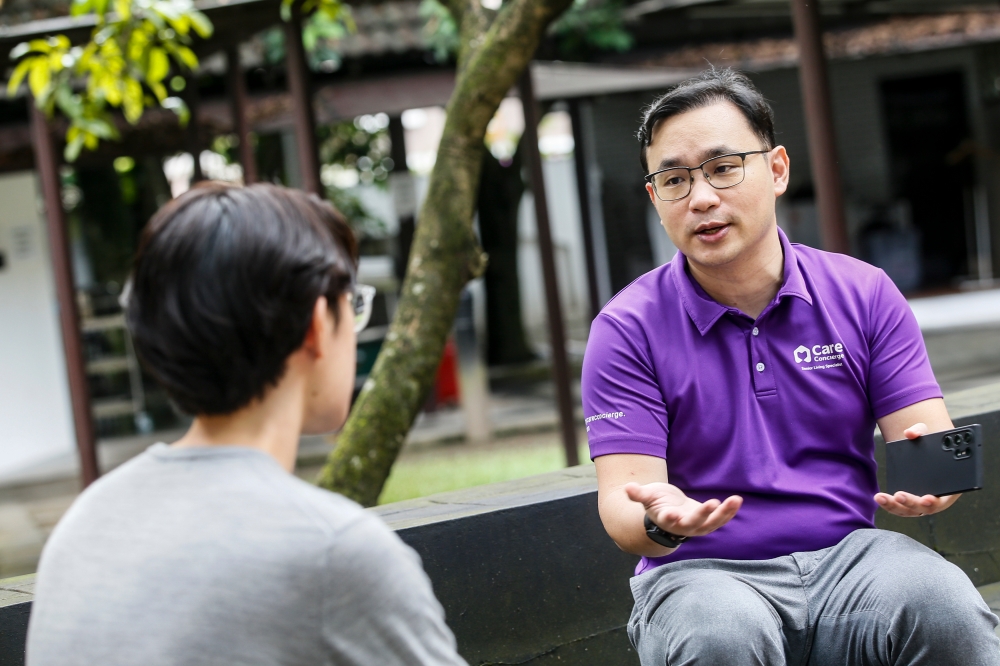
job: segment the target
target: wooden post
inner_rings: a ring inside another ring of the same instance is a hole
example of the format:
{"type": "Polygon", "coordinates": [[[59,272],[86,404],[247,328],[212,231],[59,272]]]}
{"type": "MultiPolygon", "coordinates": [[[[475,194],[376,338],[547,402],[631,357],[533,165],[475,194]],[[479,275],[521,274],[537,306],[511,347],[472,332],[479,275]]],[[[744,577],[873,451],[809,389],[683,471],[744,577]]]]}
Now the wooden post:
{"type": "Polygon", "coordinates": [[[794,30],[799,52],[799,75],[805,110],[810,157],[823,250],[849,254],[849,243],[845,219],[842,187],[832,114],[832,107],[821,31],[818,0],[792,0],[794,30]]]}
{"type": "Polygon", "coordinates": [[[310,79],[302,37],[303,22],[300,2],[293,5],[290,21],[285,22],[286,61],[289,90],[292,98],[296,145],[302,180],[302,189],[322,196],[319,159],[315,135],[315,119],[311,92],[310,79]]]}
{"type": "Polygon", "coordinates": [[[191,180],[191,185],[206,180],[200,164],[200,157],[203,147],[200,141],[198,125],[198,115],[200,103],[200,93],[198,89],[197,76],[192,72],[185,77],[186,84],[182,95],[188,107],[190,115],[188,124],[184,129],[184,134],[183,138],[186,151],[193,156],[193,170],[191,180]]]}
{"type": "Polygon", "coordinates": [[[248,185],[259,181],[248,115],[248,96],[245,76],[240,63],[238,45],[232,45],[226,49],[227,61],[227,76],[232,108],[233,129],[238,138],[240,159],[243,170],[243,182],[248,185]]]}
{"type": "Polygon", "coordinates": [[[572,100],[569,105],[574,143],[574,157],[580,214],[585,253],[589,296],[590,315],[591,321],[600,313],[601,306],[596,263],[596,252],[593,235],[591,214],[588,169],[584,146],[585,142],[579,100],[572,100]]]}
{"type": "Polygon", "coordinates": [[[554,247],[551,234],[541,157],[538,145],[537,127],[540,119],[529,64],[519,82],[519,88],[525,123],[524,135],[522,139],[528,163],[538,231],[539,247],[542,263],[551,347],[553,375],[556,390],[558,411],[567,466],[579,465],[573,402],[565,343],[565,335],[555,262],[554,247]]]}
{"type": "Polygon", "coordinates": [[[46,117],[35,105],[34,100],[28,99],[31,116],[31,131],[36,167],[40,180],[45,208],[47,232],[57,297],[60,326],[66,365],[74,425],[81,465],[82,484],[84,488],[97,479],[100,473],[97,459],[95,434],[83,353],[75,289],[65,214],[62,206],[59,161],[46,117]]]}

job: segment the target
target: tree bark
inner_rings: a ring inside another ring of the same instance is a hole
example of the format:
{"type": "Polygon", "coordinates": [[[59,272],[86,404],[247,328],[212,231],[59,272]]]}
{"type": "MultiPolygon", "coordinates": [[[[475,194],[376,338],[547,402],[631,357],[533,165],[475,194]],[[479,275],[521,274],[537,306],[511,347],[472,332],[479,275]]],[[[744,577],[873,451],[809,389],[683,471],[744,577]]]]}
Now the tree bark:
{"type": "Polygon", "coordinates": [[[550,22],[569,6],[572,0],[508,0],[497,13],[482,8],[479,0],[450,0],[447,4],[462,32],[456,86],[447,108],[447,117],[424,204],[420,213],[396,314],[374,367],[357,400],[335,448],[318,479],[319,484],[368,506],[374,505],[409,430],[433,382],[444,345],[453,324],[462,287],[485,270],[487,258],[478,245],[472,225],[479,184],[486,128],[502,100],[527,66],[550,22]]]}

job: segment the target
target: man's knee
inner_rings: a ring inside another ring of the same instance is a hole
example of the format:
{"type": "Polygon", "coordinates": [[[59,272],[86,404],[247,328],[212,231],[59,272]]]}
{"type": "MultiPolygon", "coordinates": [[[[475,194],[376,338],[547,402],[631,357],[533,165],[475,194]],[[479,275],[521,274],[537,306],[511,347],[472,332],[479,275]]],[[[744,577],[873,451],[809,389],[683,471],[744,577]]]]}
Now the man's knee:
{"type": "Polygon", "coordinates": [[[783,645],[780,621],[774,608],[748,585],[730,575],[714,571],[683,572],[684,579],[669,584],[650,600],[655,606],[646,608],[641,619],[646,625],[640,629],[640,641],[654,643],[653,650],[640,649],[640,654],[657,654],[656,660],[643,659],[643,663],[664,663],[658,659],[661,652],[668,664],[777,664],[783,659],[783,645]]]}
{"type": "Polygon", "coordinates": [[[912,552],[883,568],[875,590],[880,598],[881,613],[890,620],[889,632],[895,638],[893,651],[898,657],[922,655],[925,660],[946,659],[939,663],[1000,664],[1000,645],[994,632],[997,621],[967,576],[959,568],[930,551],[925,549],[920,553],[912,552]]]}

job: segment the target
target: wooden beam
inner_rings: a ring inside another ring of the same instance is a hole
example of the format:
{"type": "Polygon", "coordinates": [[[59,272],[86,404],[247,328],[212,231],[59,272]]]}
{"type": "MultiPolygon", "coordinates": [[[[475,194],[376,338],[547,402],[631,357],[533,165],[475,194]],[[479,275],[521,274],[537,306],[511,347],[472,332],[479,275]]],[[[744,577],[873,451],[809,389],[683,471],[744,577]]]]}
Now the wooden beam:
{"type": "Polygon", "coordinates": [[[303,21],[300,2],[293,5],[291,19],[284,24],[288,85],[292,100],[296,145],[302,180],[302,189],[321,196],[323,187],[320,178],[320,169],[315,132],[315,118],[311,88],[311,74],[307,66],[306,55],[302,39],[303,21]]]}
{"type": "Polygon", "coordinates": [[[543,272],[552,358],[553,379],[555,384],[562,437],[567,467],[579,464],[574,413],[574,403],[571,391],[569,369],[565,343],[565,335],[553,244],[549,219],[542,162],[538,144],[537,128],[540,117],[529,65],[519,81],[519,88],[523,109],[525,128],[522,140],[529,168],[543,272]]]}
{"type": "MultiPolygon", "coordinates": [[[[570,100],[569,105],[574,143],[574,157],[579,207],[584,244],[588,285],[588,301],[590,308],[590,320],[596,318],[601,309],[601,304],[596,263],[596,250],[594,240],[589,180],[583,123],[580,111],[580,100],[570,100]]],[[[607,251],[604,247],[600,251],[607,251]]]]}
{"type": "Polygon", "coordinates": [[[59,319],[69,386],[73,418],[81,466],[82,483],[85,488],[100,475],[96,452],[96,440],[86,374],[66,220],[61,198],[60,164],[46,117],[29,98],[32,137],[34,148],[35,164],[41,185],[46,216],[47,232],[57,296],[59,319]]]}
{"type": "Polygon", "coordinates": [[[227,77],[231,104],[233,128],[238,138],[240,159],[243,170],[243,178],[245,185],[253,184],[259,180],[249,121],[249,103],[245,76],[240,63],[239,50],[238,46],[234,45],[226,49],[227,63],[227,77]]]}
{"type": "Polygon", "coordinates": [[[850,250],[845,218],[843,195],[828,79],[820,22],[818,0],[792,0],[793,23],[799,52],[799,75],[804,104],[813,181],[823,250],[847,254],[850,250]]]}

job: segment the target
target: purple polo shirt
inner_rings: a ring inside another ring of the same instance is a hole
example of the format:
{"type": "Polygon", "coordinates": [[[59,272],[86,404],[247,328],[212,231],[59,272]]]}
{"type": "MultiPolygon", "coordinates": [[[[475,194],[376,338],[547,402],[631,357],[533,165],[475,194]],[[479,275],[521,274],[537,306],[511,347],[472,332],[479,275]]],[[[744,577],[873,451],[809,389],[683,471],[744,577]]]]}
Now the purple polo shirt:
{"type": "Polygon", "coordinates": [[[875,420],[914,403],[943,396],[931,370],[919,328],[904,298],[883,271],[844,255],[828,253],[790,242],[778,229],[784,253],[784,283],[773,300],[755,320],[710,298],[689,274],[685,257],[679,252],[671,262],[638,278],[610,301],[592,325],[583,367],[582,392],[591,457],[623,453],[648,455],[666,459],[669,481],[699,501],[739,494],[745,502],[729,523],[710,535],[692,538],[669,557],[641,559],[637,575],[669,561],[704,558],[760,560],[832,546],[855,529],[873,527],[877,486],[873,436],[875,420]]]}

